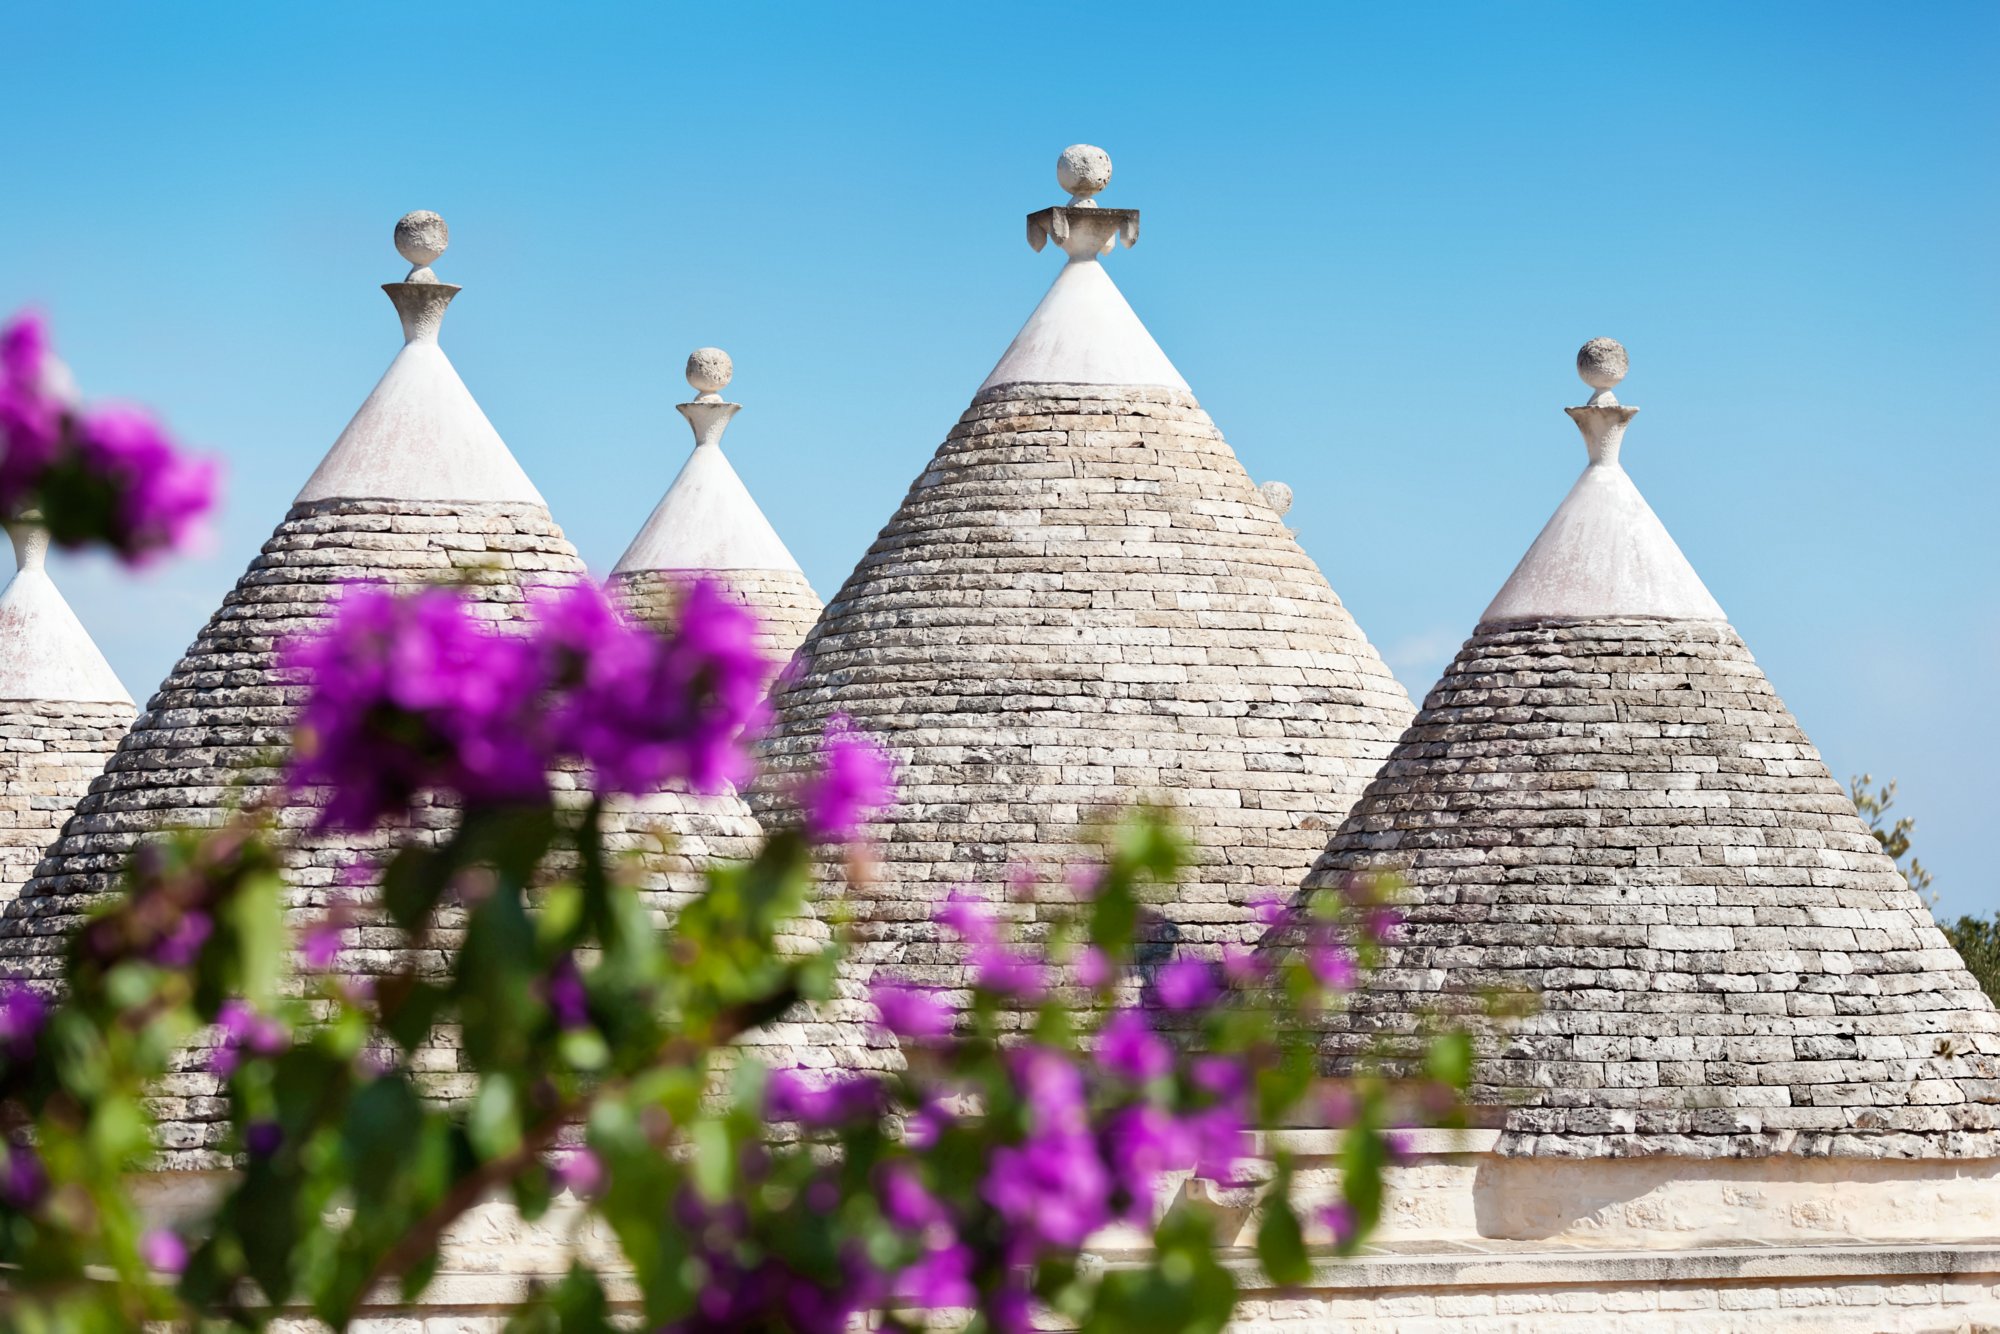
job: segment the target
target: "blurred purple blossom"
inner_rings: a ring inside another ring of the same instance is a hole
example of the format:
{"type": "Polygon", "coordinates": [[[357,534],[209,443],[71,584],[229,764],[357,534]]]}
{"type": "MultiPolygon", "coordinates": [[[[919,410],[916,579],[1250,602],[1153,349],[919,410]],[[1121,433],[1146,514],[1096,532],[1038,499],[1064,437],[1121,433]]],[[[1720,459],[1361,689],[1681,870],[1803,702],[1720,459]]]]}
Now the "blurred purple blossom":
{"type": "Polygon", "coordinates": [[[1084,948],[1079,954],[1074,965],[1076,980],[1081,986],[1093,990],[1101,989],[1109,984],[1113,976],[1113,966],[1110,959],[1101,949],[1093,945],[1084,948]]]}
{"type": "Polygon", "coordinates": [[[47,1174],[38,1156],[27,1146],[11,1142],[6,1145],[5,1165],[0,1167],[0,1202],[20,1212],[31,1209],[41,1202],[48,1189],[47,1174]]]}
{"type": "Polygon", "coordinates": [[[817,842],[845,842],[856,838],[867,819],[887,809],[894,801],[894,766],[888,755],[874,740],[856,729],[847,714],[833,713],[826,721],[817,769],[798,785],[795,799],[802,811],[806,835],[817,842]]]}
{"type": "Polygon", "coordinates": [[[897,1037],[919,1041],[935,1040],[950,1035],[954,1021],[952,1009],[933,990],[890,980],[874,982],[870,988],[870,1000],[876,1010],[881,1026],[897,1037]]]}
{"type": "Polygon", "coordinates": [[[208,913],[195,909],[190,909],[182,914],[152,948],[152,960],[166,968],[183,969],[192,965],[198,956],[202,947],[213,933],[213,922],[208,913]]]}
{"type": "Polygon", "coordinates": [[[1192,1010],[1208,1004],[1218,997],[1220,991],[1212,965],[1202,960],[1182,958],[1169,961],[1160,967],[1154,982],[1155,991],[1161,1004],[1172,1010],[1192,1010]]]}
{"type": "Polygon", "coordinates": [[[475,617],[464,593],[439,586],[401,595],[376,586],[350,585],[340,596],[322,632],[289,641],[281,649],[281,664],[311,682],[287,776],[294,789],[322,786],[330,792],[318,828],[365,829],[407,808],[418,791],[434,788],[455,792],[472,801],[532,800],[546,793],[546,754],[531,712],[539,690],[533,651],[523,640],[490,632],[475,617]]]}
{"type": "Polygon", "coordinates": [[[883,1108],[885,1092],[881,1082],[868,1076],[836,1077],[822,1081],[811,1079],[794,1070],[773,1071],[766,1089],[765,1114],[774,1121],[794,1122],[811,1129],[827,1129],[877,1116],[883,1108]]]}
{"type": "Polygon", "coordinates": [[[1104,1067],[1135,1083],[1146,1083],[1172,1073],[1173,1056],[1165,1041],[1155,1033],[1142,1014],[1133,1009],[1120,1009],[1107,1020],[1100,1031],[1096,1055],[1104,1067]]]}
{"type": "Polygon", "coordinates": [[[550,1170],[558,1189],[566,1189],[579,1198],[592,1198],[602,1190],[608,1178],[601,1158],[589,1148],[577,1147],[565,1151],[556,1157],[550,1170]]]}
{"type": "Polygon", "coordinates": [[[109,533],[102,535],[128,563],[145,563],[157,555],[181,549],[196,536],[215,502],[219,466],[213,459],[191,459],[180,454],[163,430],[147,413],[128,406],[108,406],[84,414],[77,428],[75,466],[91,484],[107,488],[112,496],[109,533]]]}
{"type": "Polygon", "coordinates": [[[216,1024],[224,1040],[210,1052],[208,1065],[211,1073],[223,1078],[233,1076],[245,1053],[266,1058],[282,1053],[289,1044],[289,1032],[277,1019],[259,1014],[242,1000],[232,999],[223,1003],[217,1015],[216,1024]]]}
{"type": "Polygon", "coordinates": [[[154,1229],[147,1232],[139,1239],[138,1252],[141,1262],[152,1270],[178,1276],[185,1268],[188,1258],[188,1249],[184,1240],[175,1232],[165,1229],[154,1229]]]}
{"type": "Polygon", "coordinates": [[[557,958],[543,978],[540,985],[543,998],[560,1028],[566,1030],[580,1029],[589,1025],[588,996],[582,975],[573,953],[566,951],[557,958]]]}
{"type": "Polygon", "coordinates": [[[15,978],[0,979],[0,1047],[10,1059],[24,1062],[34,1057],[37,1038],[47,1018],[47,1003],[25,983],[15,978]]]}

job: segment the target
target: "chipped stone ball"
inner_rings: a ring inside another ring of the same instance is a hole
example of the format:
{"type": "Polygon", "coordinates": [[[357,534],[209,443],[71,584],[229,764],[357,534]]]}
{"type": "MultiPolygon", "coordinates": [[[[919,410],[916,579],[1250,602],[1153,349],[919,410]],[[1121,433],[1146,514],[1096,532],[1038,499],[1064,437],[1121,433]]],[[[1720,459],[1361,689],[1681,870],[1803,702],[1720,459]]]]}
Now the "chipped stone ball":
{"type": "Polygon", "coordinates": [[[1624,379],[1628,370],[1627,351],[1618,341],[1600,336],[1584,344],[1577,356],[1577,368],[1580,378],[1593,389],[1601,391],[1610,389],[1624,379]]]}
{"type": "Polygon", "coordinates": [[[1259,492],[1271,509],[1281,516],[1287,514],[1293,503],[1293,491],[1289,485],[1278,481],[1266,481],[1258,487],[1259,492]]]}
{"type": "Polygon", "coordinates": [[[1105,151],[1092,145],[1076,144],[1065,149],[1059,157],[1057,169],[1059,185],[1072,195],[1087,198],[1106,188],[1112,176],[1111,160],[1105,151]]]}
{"type": "Polygon", "coordinates": [[[725,351],[712,347],[701,347],[691,353],[686,364],[686,377],[690,385],[700,393],[718,393],[728,385],[733,376],[733,362],[725,351]]]}
{"type": "Polygon", "coordinates": [[[428,266],[444,253],[449,244],[449,230],[441,215],[429,210],[417,210],[407,214],[395,225],[394,236],[396,248],[405,260],[419,268],[428,266]]]}

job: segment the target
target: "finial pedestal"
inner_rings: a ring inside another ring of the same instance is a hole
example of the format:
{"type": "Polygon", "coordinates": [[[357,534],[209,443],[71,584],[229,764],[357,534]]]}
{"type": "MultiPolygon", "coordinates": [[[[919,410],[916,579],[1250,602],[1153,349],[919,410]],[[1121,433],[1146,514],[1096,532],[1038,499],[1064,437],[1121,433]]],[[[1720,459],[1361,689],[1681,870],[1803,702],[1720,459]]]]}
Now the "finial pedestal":
{"type": "Polygon", "coordinates": [[[416,210],[399,219],[393,232],[397,251],[413,266],[404,281],[382,285],[397,309],[407,343],[435,342],[445,310],[461,287],[440,282],[429,266],[444,254],[449,244],[449,229],[442,217],[430,210],[416,210]]]}
{"type": "Polygon", "coordinates": [[[724,350],[712,347],[694,349],[688,359],[685,372],[688,383],[698,392],[693,401],[676,405],[693,430],[697,449],[718,444],[729,422],[741,408],[740,404],[723,400],[721,394],[733,378],[733,361],[724,350]]]}
{"type": "Polygon", "coordinates": [[[1113,164],[1103,149],[1083,143],[1067,147],[1057,159],[1057,183],[1072,196],[1068,204],[1040,210],[1027,216],[1027,237],[1032,249],[1039,253],[1049,239],[1054,239],[1072,261],[1093,259],[1110,251],[1120,237],[1130,249],[1138,240],[1139,218],[1138,210],[1102,208],[1093,197],[1109,184],[1113,164]]]}

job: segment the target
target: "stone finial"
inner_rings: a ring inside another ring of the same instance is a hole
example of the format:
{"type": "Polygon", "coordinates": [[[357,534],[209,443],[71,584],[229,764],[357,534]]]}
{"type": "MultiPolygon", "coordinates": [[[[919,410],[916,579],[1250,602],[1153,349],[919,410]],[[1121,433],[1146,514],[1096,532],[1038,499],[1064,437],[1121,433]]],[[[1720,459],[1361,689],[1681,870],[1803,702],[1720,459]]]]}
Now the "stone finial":
{"type": "Polygon", "coordinates": [[[1616,406],[1617,400],[1612,393],[1613,388],[1625,378],[1629,365],[1627,351],[1621,343],[1607,337],[1589,339],[1577,353],[1577,371],[1580,378],[1595,391],[1589,402],[1591,406],[1616,406]]]}
{"type": "Polygon", "coordinates": [[[1091,260],[1109,252],[1121,237],[1129,248],[1137,243],[1139,222],[1138,210],[1102,208],[1093,197],[1107,186],[1112,176],[1112,161],[1103,149],[1088,144],[1074,144],[1063,150],[1056,165],[1059,185],[1071,194],[1067,204],[1039,210],[1027,217],[1027,236],[1032,249],[1038,252],[1053,238],[1072,260],[1091,260]]]}
{"type": "Polygon", "coordinates": [[[1287,514],[1293,503],[1293,490],[1288,484],[1278,481],[1267,481],[1258,486],[1259,493],[1274,512],[1282,517],[1287,514]]]}
{"type": "Polygon", "coordinates": [[[720,348],[702,347],[694,350],[688,357],[685,374],[689,385],[698,391],[698,401],[720,401],[720,391],[727,387],[733,377],[733,363],[729,355],[720,348]]]}
{"type": "Polygon", "coordinates": [[[49,535],[38,511],[28,509],[6,525],[15,552],[17,572],[40,571],[44,569],[50,541],[49,535]]]}
{"type": "Polygon", "coordinates": [[[1584,406],[1565,408],[1582,432],[1593,464],[1617,464],[1624,431],[1639,409],[1621,405],[1612,390],[1627,374],[1629,364],[1626,348],[1615,340],[1601,336],[1587,341],[1578,352],[1576,361],[1578,376],[1595,391],[1584,406]]]}
{"type": "Polygon", "coordinates": [[[449,229],[442,216],[431,210],[416,210],[404,215],[395,226],[394,237],[397,250],[413,267],[404,281],[414,283],[434,283],[438,281],[430,267],[449,247],[449,229]]]}
{"type": "Polygon", "coordinates": [[[698,394],[693,401],[677,405],[677,409],[689,423],[694,433],[697,451],[706,446],[718,446],[727,425],[742,405],[723,400],[720,391],[728,385],[733,377],[733,361],[724,350],[712,347],[700,347],[688,356],[685,377],[698,394]]]}
{"type": "Polygon", "coordinates": [[[394,227],[394,241],[399,254],[413,266],[404,281],[382,285],[397,309],[407,342],[435,342],[444,312],[461,287],[440,281],[429,267],[449,246],[449,229],[440,215],[426,209],[406,213],[394,227]]]}
{"type": "Polygon", "coordinates": [[[1073,144],[1062,151],[1057,162],[1057,178],[1060,186],[1071,195],[1069,207],[1097,207],[1094,196],[1107,187],[1112,175],[1112,164],[1108,153],[1096,146],[1085,144],[1073,144]]]}

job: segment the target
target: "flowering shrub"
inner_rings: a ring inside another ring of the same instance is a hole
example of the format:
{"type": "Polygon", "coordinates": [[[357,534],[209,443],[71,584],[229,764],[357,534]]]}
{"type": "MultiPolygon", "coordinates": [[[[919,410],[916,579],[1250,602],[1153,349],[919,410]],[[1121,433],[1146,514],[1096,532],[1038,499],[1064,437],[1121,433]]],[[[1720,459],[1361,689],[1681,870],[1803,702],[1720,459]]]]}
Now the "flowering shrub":
{"type": "Polygon", "coordinates": [[[135,408],[113,405],[86,411],[78,406],[66,372],[53,356],[43,321],[35,314],[22,314],[0,329],[0,516],[11,518],[37,511],[55,543],[70,547],[105,545],[128,563],[139,564],[186,545],[214,504],[216,464],[182,457],[153,418],[135,408]]]}
{"type": "MultiPolygon", "coordinates": [[[[988,1331],[1027,1330],[1038,1309],[1101,1330],[1217,1330],[1237,1292],[1218,1213],[1179,1184],[1194,1175],[1258,1201],[1251,1261],[1280,1285],[1308,1277],[1308,1240],[1352,1250],[1380,1212],[1380,1169],[1396,1152],[1387,1086],[1363,1079],[1329,1091],[1319,1082],[1310,1018],[1359,982],[1390,919],[1364,882],[1332,900],[1300,950],[1133,965],[1153,923],[1146,899],[1169,888],[1186,855],[1163,817],[1143,811],[1106,831],[1101,864],[1074,880],[1077,901],[1032,948],[1009,936],[993,903],[955,893],[935,921],[968,952],[976,984],[955,994],[877,978],[869,995],[902,1068],[881,1078],[766,1069],[732,1043],[807,1004],[829,1002],[839,950],[789,957],[775,945],[780,926],[804,912],[816,873],[892,799],[888,759],[844,718],[829,726],[820,767],[796,788],[800,820],[770,833],[750,862],[709,866],[704,890],[663,933],[599,836],[607,794],[715,787],[745,774],[767,674],[744,613],[697,585],[669,634],[627,623],[588,585],[539,595],[523,635],[486,629],[460,589],[349,590],[322,634],[286,647],[283,661],[311,682],[285,781],[320,800],[324,827],[392,829],[421,793],[450,798],[460,818],[442,843],[408,842],[381,870],[380,907],[412,946],[430,939],[448,902],[462,915],[462,943],[445,978],[406,967],[364,986],[339,974],[339,933],[357,909],[347,897],[288,942],[277,835],[252,821],[147,845],[133,862],[127,894],[92,920],[72,945],[67,995],[55,1006],[15,984],[0,992],[0,1264],[11,1266],[8,1317],[21,1328],[110,1331],[161,1319],[255,1328],[275,1309],[305,1307],[337,1328],[384,1285],[413,1298],[433,1275],[446,1228],[495,1196],[538,1218],[562,1195],[609,1227],[647,1329],[836,1331],[869,1312],[886,1328],[913,1328],[938,1310],[988,1331]],[[149,1228],[125,1187],[151,1146],[144,1094],[175,1053],[203,1028],[217,1035],[209,1068],[224,1080],[239,1170],[212,1211],[196,1222],[149,1228]],[[1345,1128],[1340,1199],[1301,1214],[1288,1154],[1257,1151],[1253,1131],[1306,1117],[1345,1128]],[[439,1027],[452,1029],[477,1085],[462,1106],[430,1101],[412,1053],[439,1027]],[[597,794],[581,808],[552,800],[545,774],[565,764],[589,769],[597,794]],[[1087,1244],[1123,1234],[1140,1258],[1110,1266],[1084,1263],[1087,1244]]],[[[513,1316],[517,1330],[612,1328],[605,1278],[580,1252],[567,1276],[534,1293],[513,1316]]],[[[1464,1083],[1464,1044],[1444,1042],[1432,1063],[1441,1110],[1464,1083]]]]}

